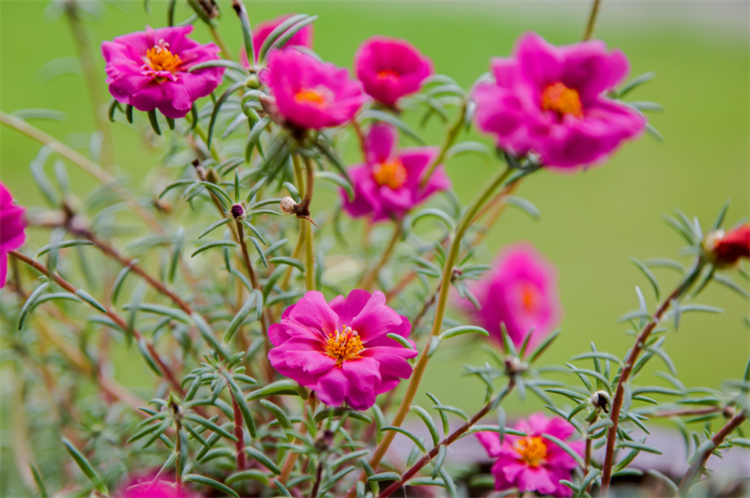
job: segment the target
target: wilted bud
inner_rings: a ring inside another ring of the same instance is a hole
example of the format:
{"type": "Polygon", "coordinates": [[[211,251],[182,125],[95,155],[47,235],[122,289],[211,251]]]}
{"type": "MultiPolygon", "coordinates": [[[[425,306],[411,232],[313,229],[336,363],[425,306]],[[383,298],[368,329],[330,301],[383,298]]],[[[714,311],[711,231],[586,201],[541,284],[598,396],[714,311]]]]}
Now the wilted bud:
{"type": "Polygon", "coordinates": [[[259,100],[263,109],[271,120],[278,125],[283,126],[286,122],[285,118],[281,113],[274,98],[264,95],[259,96],[259,100]]]}
{"type": "Polygon", "coordinates": [[[231,208],[231,213],[234,219],[239,220],[243,219],[244,218],[246,213],[244,208],[241,204],[237,203],[239,204],[234,204],[231,208]]]}
{"type": "Polygon", "coordinates": [[[600,390],[592,394],[590,398],[591,403],[593,406],[602,410],[606,413],[609,413],[609,406],[611,401],[609,394],[605,391],[600,390]]]}
{"type": "Polygon", "coordinates": [[[506,356],[504,360],[505,371],[508,376],[512,377],[521,373],[527,369],[527,365],[518,358],[514,356],[506,356]]]}
{"type": "Polygon", "coordinates": [[[703,244],[704,250],[716,267],[721,268],[731,267],[737,264],[741,258],[750,258],[750,224],[744,224],[728,233],[721,230],[710,232],[703,244]]]}
{"type": "Polygon", "coordinates": [[[203,181],[205,180],[206,176],[206,170],[202,165],[199,160],[196,159],[192,161],[192,164],[195,169],[196,174],[199,179],[203,181]]]}
{"type": "Polygon", "coordinates": [[[218,184],[220,180],[220,179],[218,175],[215,170],[211,168],[207,171],[206,176],[206,181],[210,182],[211,183],[218,184]]]}
{"type": "Polygon", "coordinates": [[[296,214],[296,209],[297,204],[292,197],[287,196],[283,198],[280,202],[280,209],[283,213],[288,214],[296,214]]]}
{"type": "Polygon", "coordinates": [[[722,413],[722,414],[725,418],[729,419],[733,418],[736,414],[736,410],[735,407],[727,405],[723,408],[722,413]]]}

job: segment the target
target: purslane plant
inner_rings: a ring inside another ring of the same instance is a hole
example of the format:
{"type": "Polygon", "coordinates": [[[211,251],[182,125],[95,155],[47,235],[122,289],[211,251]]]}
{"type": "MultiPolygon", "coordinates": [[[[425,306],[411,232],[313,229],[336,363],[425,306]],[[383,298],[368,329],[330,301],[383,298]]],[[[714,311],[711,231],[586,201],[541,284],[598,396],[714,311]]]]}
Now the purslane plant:
{"type": "MultiPolygon", "coordinates": [[[[634,344],[623,356],[592,347],[559,368],[536,365],[558,336],[561,311],[554,265],[528,243],[510,244],[489,266],[475,262],[474,251],[508,205],[539,216],[533,204],[513,193],[538,170],[577,170],[604,163],[621,145],[647,131],[658,137],[642,111],[658,107],[650,102],[626,102],[623,97],[653,76],[643,75],[626,82],[629,64],[625,54],[591,38],[600,2],[595,0],[584,41],[556,48],[534,33],[522,34],[510,56],[497,58],[468,90],[434,70],[431,60],[405,39],[369,38],[354,53],[354,75],[319,58],[313,48],[313,15],[291,14],[253,25],[242,0],[231,1],[237,23],[213,1],[186,0],[192,17],[175,24],[178,1],[169,1],[166,25],[102,42],[113,126],[132,126],[164,152],[138,195],[111,165],[84,156],[15,115],[0,114],[0,122],[43,144],[29,169],[48,206],[25,209],[0,182],[0,251],[4,360],[17,379],[27,370],[35,380],[14,385],[16,401],[30,416],[14,425],[18,442],[49,436],[44,449],[15,448],[20,474],[33,476],[26,486],[38,495],[150,497],[243,496],[383,496],[429,493],[416,487],[431,486],[452,497],[497,490],[501,495],[584,496],[616,494],[617,479],[645,476],[636,459],[641,452],[662,453],[649,443],[649,419],[670,417],[684,435],[689,458],[682,476],[644,469],[673,494],[707,496],[715,492],[706,461],[734,446],[750,447],[741,430],[750,409],[750,364],[719,389],[683,386],[664,347],[670,322],[676,330],[686,313],[720,311],[692,301],[712,282],[749,297],[730,275],[749,276],[742,265],[750,256],[750,224],[724,228],[728,204],[708,230],[679,212],[665,221],[687,242],[688,268],[672,260],[634,261],[656,294],[654,311],[637,287],[638,308],[619,319],[631,325],[634,344]],[[416,392],[436,350],[461,340],[485,341],[486,363],[465,370],[487,389],[480,411],[470,415],[428,393],[432,405],[417,405],[416,392]],[[467,207],[459,204],[444,164],[468,150],[494,156],[501,165],[467,207]],[[460,471],[448,447],[464,437],[473,437],[493,461],[490,474],[460,471]],[[153,389],[130,390],[114,379],[114,358],[135,350],[143,361],[126,367],[153,373],[153,389]],[[546,411],[511,423],[502,403],[512,393],[541,398],[546,411]],[[409,123],[419,110],[423,124],[435,118],[446,124],[441,144],[429,147],[409,123]],[[84,197],[69,184],[66,167],[81,167],[102,184],[84,197]],[[676,288],[665,295],[651,268],[664,265],[683,273],[676,288]],[[642,385],[640,374],[652,358],[667,366],[659,375],[670,387],[642,385]],[[243,42],[234,61],[219,31],[240,27],[243,42]],[[459,138],[472,126],[494,138],[496,150],[459,138]],[[323,211],[314,196],[323,186],[339,193],[335,208],[323,211]],[[192,23],[204,23],[216,42],[204,45],[191,39],[192,23]],[[360,160],[347,165],[340,154],[346,141],[356,142],[360,160]],[[413,449],[405,463],[390,451],[395,439],[413,449]],[[25,240],[28,229],[50,236],[40,248],[25,240]],[[62,454],[74,461],[83,477],[64,471],[62,454]],[[55,161],[53,182],[44,166],[55,154],[69,162],[55,161]],[[447,317],[452,302],[460,319],[447,317]]],[[[81,5],[69,0],[68,15],[81,5]]]]}

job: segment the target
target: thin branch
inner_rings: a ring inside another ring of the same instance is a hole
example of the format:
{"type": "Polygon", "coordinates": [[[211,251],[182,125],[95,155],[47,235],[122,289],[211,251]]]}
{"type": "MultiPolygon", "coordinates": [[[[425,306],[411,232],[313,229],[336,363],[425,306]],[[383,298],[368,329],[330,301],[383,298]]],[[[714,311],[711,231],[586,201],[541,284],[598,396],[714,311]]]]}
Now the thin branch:
{"type": "Polygon", "coordinates": [[[648,339],[662,317],[670,307],[673,301],[677,300],[688,291],[703,268],[704,263],[702,259],[699,259],[690,273],[662,304],[653,316],[651,320],[639,335],[621,371],[614,397],[610,417],[613,423],[608,430],[605,456],[600,493],[601,497],[607,496],[609,489],[614,462],[618,423],[624,397],[624,386],[628,381],[633,368],[648,339]]]}
{"type": "Polygon", "coordinates": [[[594,0],[585,32],[583,37],[583,41],[589,41],[593,36],[596,24],[596,20],[599,12],[601,0],[594,0]]]}
{"type": "Polygon", "coordinates": [[[686,496],[695,479],[700,475],[708,459],[715,449],[719,447],[729,435],[733,432],[747,419],[747,413],[743,410],[737,414],[710,439],[713,444],[712,448],[706,448],[694,461],[681,481],[679,487],[678,496],[686,496]]]}
{"type": "Polygon", "coordinates": [[[102,167],[56,139],[21,119],[0,111],[0,123],[16,130],[45,145],[81,168],[102,183],[109,186],[127,205],[139,217],[154,231],[159,234],[165,233],[154,217],[140,205],[132,193],[119,185],[116,178],[105,171],[102,167]]]}
{"type": "MultiPolygon", "coordinates": [[[[9,252],[8,254],[25,263],[57,283],[63,289],[72,294],[77,295],[77,289],[65,280],[58,274],[50,270],[42,264],[18,251],[14,250],[9,252]]],[[[144,341],[149,353],[154,359],[173,388],[177,392],[182,396],[184,392],[179,382],[154,347],[152,343],[148,341],[144,341]]],[[[143,337],[136,329],[131,329],[125,320],[116,313],[107,307],[102,305],[105,310],[104,314],[108,316],[116,325],[126,332],[130,330],[136,339],[140,341],[143,337]]],[[[88,304],[93,308],[102,311],[89,303],[88,304]]]]}
{"type": "Polygon", "coordinates": [[[374,285],[381,270],[389,260],[403,232],[403,219],[396,219],[394,222],[395,225],[393,234],[378,263],[372,270],[364,275],[357,287],[367,291],[370,291],[374,285]]]}
{"type": "Polygon", "coordinates": [[[464,125],[469,99],[465,97],[462,101],[460,109],[454,121],[446,131],[440,148],[440,152],[429,167],[422,179],[420,187],[424,189],[435,170],[444,160],[448,150],[454,143],[464,125]]]}
{"type": "Polygon", "coordinates": [[[437,456],[442,445],[448,446],[458,439],[485,416],[490,412],[491,408],[504,399],[515,387],[515,379],[511,376],[508,386],[499,396],[499,400],[492,400],[488,403],[468,421],[447,437],[441,441],[429,452],[417,462],[406,472],[402,476],[400,481],[392,483],[391,485],[379,494],[379,498],[386,498],[402,487],[418,472],[437,456]]]}

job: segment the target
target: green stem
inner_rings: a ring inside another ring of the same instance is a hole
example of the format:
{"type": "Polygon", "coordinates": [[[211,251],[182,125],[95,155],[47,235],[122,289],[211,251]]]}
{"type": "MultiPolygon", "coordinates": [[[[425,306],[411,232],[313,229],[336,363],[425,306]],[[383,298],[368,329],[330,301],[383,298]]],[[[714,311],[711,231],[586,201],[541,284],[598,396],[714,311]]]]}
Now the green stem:
{"type": "Polygon", "coordinates": [[[422,179],[421,187],[424,188],[437,167],[442,163],[448,150],[453,144],[458,136],[464,124],[467,110],[468,99],[465,98],[462,102],[461,109],[445,135],[438,155],[422,179]]]}
{"type": "Polygon", "coordinates": [[[108,120],[105,99],[102,93],[102,89],[95,58],[91,49],[91,45],[86,31],[86,27],[82,24],[76,0],[68,0],[65,10],[73,36],[81,66],[82,71],[89,95],[94,115],[95,124],[102,137],[101,160],[103,166],[111,172],[114,165],[114,148],[111,124],[108,120]]]}
{"type": "MultiPolygon", "coordinates": [[[[302,220],[306,226],[305,237],[305,249],[306,253],[305,264],[306,269],[305,274],[306,286],[308,291],[316,289],[315,280],[314,253],[314,240],[312,230],[312,224],[310,220],[302,220]]],[[[305,194],[301,203],[308,211],[311,204],[314,186],[314,171],[312,161],[306,155],[304,158],[306,174],[305,194]]]]}
{"type": "Polygon", "coordinates": [[[365,275],[362,279],[358,287],[369,292],[376,281],[380,271],[383,268],[390,258],[397,243],[400,238],[403,231],[403,220],[398,218],[395,222],[395,228],[391,240],[383,253],[380,260],[374,269],[365,275]]]}
{"type": "Polygon", "coordinates": [[[209,30],[213,38],[217,45],[220,49],[222,57],[225,59],[232,60],[231,52],[230,52],[221,36],[214,26],[209,25],[209,30]]]}
{"type": "Polygon", "coordinates": [[[595,29],[597,16],[600,8],[601,0],[594,0],[589,18],[585,32],[583,37],[583,41],[589,41],[592,37],[595,29]]]}
{"type": "MultiPolygon", "coordinates": [[[[448,254],[441,279],[439,296],[432,330],[430,336],[437,336],[441,330],[449,295],[455,266],[460,250],[463,237],[473,221],[476,214],[492,195],[495,190],[505,182],[512,172],[512,168],[508,167],[504,170],[499,172],[490,180],[477,198],[464,214],[459,223],[448,254]]],[[[391,424],[393,426],[400,427],[410,409],[429,360],[426,349],[424,349],[415,367],[406,390],[402,403],[391,424]]],[[[381,442],[376,448],[370,461],[371,468],[376,469],[396,435],[396,431],[388,431],[384,436],[381,442]]]]}

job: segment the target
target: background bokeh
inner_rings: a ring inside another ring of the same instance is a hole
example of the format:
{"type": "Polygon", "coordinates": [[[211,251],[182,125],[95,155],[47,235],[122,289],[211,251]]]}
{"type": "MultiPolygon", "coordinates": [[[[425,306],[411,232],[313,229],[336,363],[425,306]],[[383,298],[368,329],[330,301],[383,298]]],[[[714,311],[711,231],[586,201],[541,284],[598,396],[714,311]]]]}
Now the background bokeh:
{"type": "MultiPolygon", "coordinates": [[[[637,90],[631,98],[660,102],[667,112],[650,117],[667,140],[661,145],[649,137],[625,146],[607,165],[571,175],[542,172],[523,185],[517,194],[536,203],[543,215],[538,222],[511,208],[493,229],[478,257],[488,263],[502,245],[521,239],[530,240],[558,267],[561,298],[564,307],[563,334],[544,362],[562,363],[595,341],[597,348],[623,356],[632,341],[616,318],[638,306],[634,286],[641,286],[651,306],[655,302],[649,284],[628,258],[677,257],[681,239],[660,220],[675,207],[710,224],[726,199],[732,199],[729,224],[749,214],[749,123],[748,4],[743,2],[605,2],[595,34],[613,47],[620,47],[630,58],[633,76],[653,69],[658,78],[637,90]]],[[[292,11],[316,14],[314,49],[325,59],[351,68],[353,53],[362,40],[376,33],[409,39],[434,60],[437,71],[451,76],[467,88],[487,68],[489,57],[507,55],[518,35],[532,29],[558,45],[580,40],[590,2],[264,2],[249,0],[247,4],[252,23],[292,11]]],[[[65,122],[39,121],[37,126],[71,144],[85,147],[83,132],[93,131],[92,114],[81,77],[66,73],[46,82],[42,68],[51,59],[76,55],[65,20],[52,21],[45,15],[46,1],[0,0],[0,107],[5,113],[26,108],[48,108],[66,112],[65,122]]],[[[746,300],[716,285],[701,296],[700,302],[725,308],[721,316],[696,314],[685,318],[679,331],[671,334],[666,346],[685,385],[719,386],[721,379],[740,376],[748,354],[748,330],[741,318],[749,312],[746,300]]],[[[483,401],[481,383],[460,377],[463,363],[481,364],[487,358],[475,345],[444,349],[431,363],[422,389],[434,392],[444,403],[458,405],[470,412],[483,401]]],[[[29,164],[40,146],[15,132],[2,127],[0,131],[0,176],[22,204],[33,205],[42,200],[30,177],[29,164]]],[[[91,38],[98,43],[124,33],[164,24],[165,2],[151,1],[153,14],[145,14],[142,1],[112,2],[99,22],[89,24],[91,38]]],[[[150,148],[132,129],[120,123],[114,125],[117,164],[137,183],[159,159],[159,151],[150,148]]],[[[465,155],[449,162],[448,170],[461,201],[467,204],[498,164],[465,155]]],[[[150,379],[136,352],[123,355],[116,373],[121,381],[135,387],[148,385],[150,379]]],[[[227,1],[221,1],[226,16],[220,30],[236,55],[241,32],[227,1]]],[[[81,193],[94,184],[71,168],[75,189],[81,193]]],[[[668,270],[655,270],[666,291],[677,278],[668,270]]],[[[520,413],[539,407],[513,399],[510,407],[520,413]]],[[[424,136],[434,144],[439,140],[440,127],[425,129],[424,136]]],[[[210,41],[205,26],[196,25],[196,39],[210,41]]],[[[189,16],[179,1],[178,20],[189,16]]],[[[473,133],[471,139],[490,141],[473,133]]]]}

